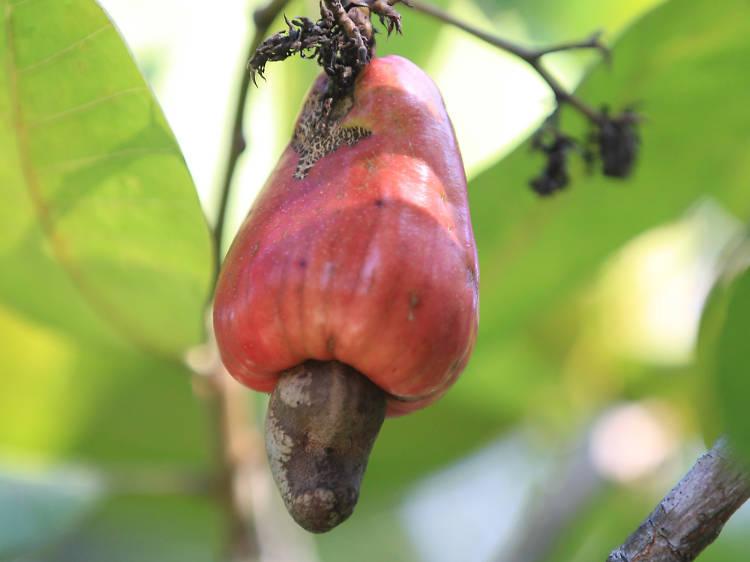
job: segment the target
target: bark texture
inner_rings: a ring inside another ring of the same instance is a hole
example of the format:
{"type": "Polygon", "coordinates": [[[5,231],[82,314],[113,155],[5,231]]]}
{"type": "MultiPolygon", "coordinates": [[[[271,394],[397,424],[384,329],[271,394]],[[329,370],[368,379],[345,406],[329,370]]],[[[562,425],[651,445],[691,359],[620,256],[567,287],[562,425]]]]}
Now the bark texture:
{"type": "Polygon", "coordinates": [[[707,453],[703,455],[677,485],[665,497],[642,524],[628,537],[624,543],[609,555],[607,562],[684,562],[694,560],[702,550],[717,538],[727,520],[750,496],[750,476],[734,458],[726,438],[722,436],[707,453]]]}

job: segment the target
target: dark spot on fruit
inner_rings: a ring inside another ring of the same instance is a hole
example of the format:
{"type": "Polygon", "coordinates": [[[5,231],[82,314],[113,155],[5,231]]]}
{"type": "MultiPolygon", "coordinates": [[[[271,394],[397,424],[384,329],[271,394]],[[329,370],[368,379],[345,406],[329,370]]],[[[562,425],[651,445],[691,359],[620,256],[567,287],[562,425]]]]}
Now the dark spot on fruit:
{"type": "Polygon", "coordinates": [[[468,284],[475,286],[477,286],[477,282],[476,275],[475,275],[473,267],[469,264],[466,269],[467,275],[467,280],[468,284]]]}
{"type": "Polygon", "coordinates": [[[380,207],[384,206],[384,201],[381,199],[376,199],[375,201],[375,205],[379,207],[380,207]]]}
{"type": "Polygon", "coordinates": [[[415,318],[414,311],[418,306],[420,302],[420,298],[417,291],[410,291],[410,299],[409,304],[408,321],[413,322],[415,318]]]}
{"type": "Polygon", "coordinates": [[[303,259],[300,259],[298,263],[299,267],[304,268],[306,268],[307,264],[307,263],[306,259],[302,258],[303,259]]]}

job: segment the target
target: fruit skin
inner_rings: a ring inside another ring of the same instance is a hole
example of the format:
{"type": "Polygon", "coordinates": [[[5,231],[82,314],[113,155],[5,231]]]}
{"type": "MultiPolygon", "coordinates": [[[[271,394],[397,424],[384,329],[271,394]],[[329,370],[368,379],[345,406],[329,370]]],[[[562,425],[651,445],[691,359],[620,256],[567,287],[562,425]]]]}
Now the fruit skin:
{"type": "MultiPolygon", "coordinates": [[[[217,285],[214,307],[214,329],[223,362],[235,379],[258,391],[271,392],[280,372],[310,360],[337,360],[355,368],[388,393],[387,416],[401,415],[429,405],[443,395],[462,372],[473,348],[478,324],[478,262],[469,213],[465,175],[455,136],[437,87],[423,71],[403,57],[389,56],[373,60],[357,77],[351,106],[340,121],[340,128],[370,132],[351,146],[345,143],[315,163],[303,179],[297,179],[299,156],[290,143],[267,181],[228,252],[217,285]]],[[[324,90],[327,78],[320,76],[308,95],[308,105],[324,90]]],[[[306,116],[303,108],[296,131],[306,116]]]]}

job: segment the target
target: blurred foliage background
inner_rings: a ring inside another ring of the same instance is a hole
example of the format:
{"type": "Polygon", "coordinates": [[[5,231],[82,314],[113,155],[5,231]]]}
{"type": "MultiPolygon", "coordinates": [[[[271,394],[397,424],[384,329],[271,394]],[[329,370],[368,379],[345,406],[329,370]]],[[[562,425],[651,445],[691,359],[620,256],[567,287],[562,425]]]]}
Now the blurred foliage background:
{"type": "MultiPolygon", "coordinates": [[[[264,560],[365,561],[603,560],[640,522],[713,440],[727,428],[750,459],[750,351],[750,243],[750,113],[747,109],[750,5],[742,0],[633,0],[607,3],[590,0],[439,0],[456,17],[520,43],[541,46],[583,37],[600,28],[614,53],[608,65],[593,53],[557,53],[546,60],[557,76],[592,105],[634,109],[643,115],[641,161],[628,181],[609,180],[578,166],[568,190],[546,200],[535,196],[527,183],[544,165],[525,140],[553,108],[552,94],[526,65],[459,31],[402,7],[404,36],[379,37],[379,54],[397,53],[415,61],[436,79],[454,123],[469,175],[469,195],[481,266],[481,325],[476,351],[463,377],[441,402],[412,416],[386,421],[372,455],[356,513],[348,522],[327,535],[312,537],[290,523],[267,476],[254,475],[248,502],[255,515],[264,560]]],[[[213,268],[210,234],[235,95],[256,4],[242,0],[206,2],[101,0],[110,17],[92,0],[5,0],[0,28],[0,185],[5,203],[0,207],[0,559],[19,561],[220,561],[226,534],[222,509],[207,492],[205,479],[216,458],[212,414],[197,397],[186,357],[200,355],[213,268]]],[[[225,247],[288,139],[300,102],[318,69],[308,60],[268,65],[267,80],[252,91],[246,122],[249,150],[242,156],[231,199],[225,247]]],[[[699,560],[716,562],[741,560],[750,545],[750,510],[742,509],[699,560]]],[[[266,398],[246,392],[246,408],[260,425],[266,398]]],[[[315,17],[317,4],[293,0],[284,13],[315,17]]],[[[585,136],[587,124],[565,109],[562,126],[585,136]]]]}

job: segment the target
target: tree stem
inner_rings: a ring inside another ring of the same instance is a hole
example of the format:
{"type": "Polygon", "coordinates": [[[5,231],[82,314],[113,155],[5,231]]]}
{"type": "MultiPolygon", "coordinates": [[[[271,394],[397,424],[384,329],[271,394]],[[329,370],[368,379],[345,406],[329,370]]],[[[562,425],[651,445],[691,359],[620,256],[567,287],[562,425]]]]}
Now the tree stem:
{"type": "MultiPolygon", "coordinates": [[[[258,560],[260,555],[260,545],[250,506],[243,501],[238,487],[244,474],[257,463],[257,452],[263,448],[246,418],[245,405],[240,393],[242,389],[231,381],[216,353],[216,362],[207,373],[197,379],[207,381],[199,393],[203,397],[213,421],[218,469],[217,499],[224,510],[229,529],[228,548],[229,559],[238,562],[248,562],[258,560]]],[[[215,256],[215,276],[218,276],[223,258],[222,246],[226,216],[233,179],[239,158],[247,146],[243,128],[251,76],[245,66],[267,33],[270,26],[289,0],[271,0],[268,4],[253,13],[254,30],[248,44],[247,53],[243,60],[242,77],[235,101],[234,115],[229,148],[219,192],[218,210],[213,230],[213,241],[215,256]]],[[[211,344],[216,351],[213,340],[211,344]]]]}
{"type": "Polygon", "coordinates": [[[548,54],[563,51],[594,48],[600,50],[608,56],[609,52],[603,44],[599,41],[600,33],[593,34],[588,38],[581,41],[568,42],[539,49],[530,49],[484,31],[458,19],[437,7],[421,0],[409,0],[408,5],[417,11],[460,29],[490,44],[515,56],[528,63],[548,85],[554,94],[558,104],[567,103],[577,110],[593,123],[597,125],[601,124],[604,119],[601,113],[587,104],[572,93],[566,91],[562,86],[549,72],[542,63],[542,58],[548,54]]]}
{"type": "Polygon", "coordinates": [[[247,54],[244,58],[242,78],[235,102],[233,124],[230,139],[230,146],[225,165],[223,177],[219,193],[219,203],[217,215],[214,225],[213,236],[216,253],[216,260],[215,275],[218,276],[223,257],[222,250],[222,244],[226,215],[233,178],[239,158],[246,148],[247,144],[243,129],[245,110],[247,102],[252,75],[245,67],[268,32],[270,25],[287,4],[288,0],[271,0],[266,6],[255,11],[253,15],[254,27],[254,32],[248,44],[247,54]]]}
{"type": "Polygon", "coordinates": [[[640,526],[616,549],[609,556],[606,562],[634,562],[638,561],[671,562],[682,562],[694,560],[703,549],[716,539],[727,520],[750,496],[750,477],[734,458],[726,437],[721,437],[708,452],[701,457],[683,478],[664,498],[640,526]]]}
{"type": "Polygon", "coordinates": [[[242,388],[232,380],[220,362],[209,376],[209,387],[204,395],[214,426],[218,464],[217,498],[224,511],[224,516],[228,526],[227,557],[231,562],[254,562],[260,559],[260,545],[257,531],[250,504],[243,500],[243,494],[238,493],[242,484],[240,478],[247,473],[246,467],[257,464],[257,451],[262,449],[259,438],[255,436],[246,417],[244,400],[241,394],[242,388]]]}

